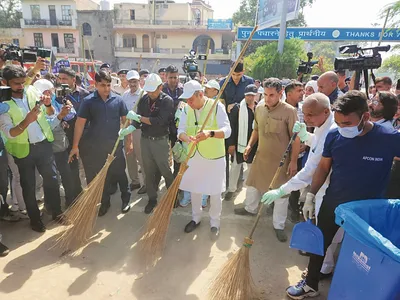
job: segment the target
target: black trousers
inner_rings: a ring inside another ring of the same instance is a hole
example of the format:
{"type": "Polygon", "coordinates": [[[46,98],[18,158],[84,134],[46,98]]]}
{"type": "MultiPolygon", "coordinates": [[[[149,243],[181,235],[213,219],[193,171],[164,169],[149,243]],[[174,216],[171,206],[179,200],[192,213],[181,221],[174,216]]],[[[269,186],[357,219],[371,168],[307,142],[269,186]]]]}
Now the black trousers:
{"type": "Polygon", "coordinates": [[[387,198],[392,199],[399,199],[400,197],[400,161],[394,161],[392,167],[390,179],[387,191],[387,198]]]}
{"type": "MultiPolygon", "coordinates": [[[[78,195],[82,192],[82,187],[80,178],[79,173],[79,161],[75,159],[68,165],[70,166],[71,178],[74,189],[74,190],[73,194],[78,195]]],[[[69,127],[65,129],[66,135],[68,139],[69,143],[69,147],[68,147],[67,151],[69,154],[72,148],[75,124],[76,120],[74,119],[68,122],[69,127]]]]}
{"type": "MultiPolygon", "coordinates": [[[[129,202],[130,198],[129,185],[127,176],[125,172],[126,164],[125,158],[123,154],[123,148],[120,144],[115,154],[115,158],[108,170],[106,177],[101,203],[104,205],[109,205],[112,191],[112,186],[118,184],[121,192],[121,199],[123,203],[129,202]]],[[[88,186],[92,180],[93,180],[103,167],[107,159],[109,153],[111,153],[112,148],[107,147],[103,148],[92,144],[91,146],[82,146],[81,156],[86,176],[88,186]]]]}
{"type": "Polygon", "coordinates": [[[2,196],[3,200],[4,201],[0,201],[0,216],[8,213],[8,206],[6,202],[7,195],[8,191],[8,178],[9,180],[8,173],[8,163],[7,156],[5,150],[0,150],[0,195],[2,196]]]}
{"type": "MultiPolygon", "coordinates": [[[[324,254],[325,256],[327,250],[331,243],[339,227],[335,222],[335,215],[334,211],[338,205],[331,204],[327,204],[328,201],[323,200],[318,216],[318,222],[317,226],[319,227],[323,234],[324,240],[324,254]]],[[[324,260],[324,256],[317,255],[311,254],[310,257],[308,267],[308,274],[306,280],[307,285],[311,287],[316,290],[318,290],[318,285],[320,278],[320,271],[324,260]]]]}
{"type": "Polygon", "coordinates": [[[46,203],[52,211],[53,216],[61,214],[61,203],[55,162],[51,143],[46,140],[36,144],[30,144],[30,151],[27,157],[23,158],[18,158],[14,157],[14,161],[18,167],[20,175],[20,181],[25,202],[28,214],[32,222],[40,221],[40,212],[37,204],[36,197],[35,166],[43,178],[43,186],[46,203]]]}
{"type": "MultiPolygon", "coordinates": [[[[292,191],[289,197],[289,201],[290,209],[294,212],[298,213],[299,211],[299,199],[301,194],[300,191],[292,191]]],[[[302,158],[299,158],[297,161],[298,170],[299,172],[302,168],[302,158]]]]}
{"type": "Polygon", "coordinates": [[[71,164],[68,163],[68,157],[69,153],[66,149],[65,151],[61,152],[54,153],[55,160],[57,169],[61,175],[61,179],[63,186],[65,190],[66,205],[69,207],[79,194],[79,189],[77,189],[74,185],[73,179],[72,175],[71,164]]]}

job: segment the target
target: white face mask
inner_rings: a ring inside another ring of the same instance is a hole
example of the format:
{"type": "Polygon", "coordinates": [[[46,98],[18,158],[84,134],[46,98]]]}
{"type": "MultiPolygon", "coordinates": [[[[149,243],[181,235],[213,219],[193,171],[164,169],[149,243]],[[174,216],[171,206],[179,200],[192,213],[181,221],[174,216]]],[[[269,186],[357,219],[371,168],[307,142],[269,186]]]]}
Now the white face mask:
{"type": "Polygon", "coordinates": [[[338,127],[339,134],[346,138],[347,138],[351,139],[356,137],[362,133],[364,126],[363,126],[360,131],[358,128],[361,123],[363,119],[362,117],[361,119],[357,126],[347,127],[342,127],[344,128],[338,127]]]}

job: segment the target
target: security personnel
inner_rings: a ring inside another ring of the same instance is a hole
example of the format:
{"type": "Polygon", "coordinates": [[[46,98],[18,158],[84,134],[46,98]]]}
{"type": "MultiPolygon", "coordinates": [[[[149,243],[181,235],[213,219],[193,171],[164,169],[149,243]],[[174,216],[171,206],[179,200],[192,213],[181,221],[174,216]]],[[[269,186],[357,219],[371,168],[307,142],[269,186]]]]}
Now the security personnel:
{"type": "Polygon", "coordinates": [[[42,222],[40,216],[40,212],[36,201],[35,190],[35,167],[43,177],[45,201],[52,212],[53,220],[60,221],[61,209],[61,203],[56,171],[51,143],[54,139],[50,126],[46,119],[45,114],[52,110],[51,101],[50,97],[40,97],[38,92],[35,88],[31,86],[24,88],[24,84],[26,79],[26,74],[22,67],[14,65],[10,65],[5,68],[3,74],[4,84],[9,86],[12,90],[12,99],[6,102],[10,108],[7,113],[0,115],[0,128],[7,140],[5,145],[7,150],[14,158],[19,170],[21,184],[28,214],[30,218],[31,227],[34,231],[43,232],[47,229],[42,222]],[[47,106],[46,110],[42,104],[47,106]]]}
{"type": "Polygon", "coordinates": [[[120,83],[118,84],[113,86],[112,90],[116,93],[122,96],[125,92],[129,90],[129,84],[127,78],[127,73],[130,71],[126,69],[120,69],[117,74],[119,79],[120,79],[120,83]]]}
{"type": "MultiPolygon", "coordinates": [[[[111,92],[111,75],[107,72],[100,70],[95,76],[96,92],[85,98],[80,108],[75,126],[74,141],[69,157],[70,162],[75,156],[79,158],[80,151],[82,151],[82,159],[86,175],[87,183],[91,182],[102,168],[109,154],[110,154],[119,135],[120,125],[125,123],[126,117],[128,111],[121,97],[111,92]],[[89,125],[81,141],[83,130],[87,121],[89,125]]],[[[121,193],[122,204],[121,213],[127,213],[130,209],[129,203],[131,194],[128,189],[128,180],[125,171],[126,164],[121,142],[115,154],[115,158],[108,171],[104,187],[101,205],[99,212],[99,216],[105,215],[110,207],[110,197],[112,193],[112,187],[118,183],[121,193]]],[[[127,139],[131,145],[131,139],[129,135],[127,139]]]]}

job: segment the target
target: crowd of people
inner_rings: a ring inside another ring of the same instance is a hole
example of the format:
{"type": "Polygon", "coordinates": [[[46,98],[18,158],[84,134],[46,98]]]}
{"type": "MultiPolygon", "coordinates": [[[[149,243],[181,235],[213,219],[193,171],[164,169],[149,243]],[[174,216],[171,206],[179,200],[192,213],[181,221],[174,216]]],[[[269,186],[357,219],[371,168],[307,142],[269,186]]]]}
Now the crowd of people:
{"type": "MultiPolygon", "coordinates": [[[[0,103],[0,185],[1,219],[7,221],[29,219],[32,230],[43,233],[46,229],[36,195],[37,189],[43,186],[45,210],[55,222],[62,222],[61,215],[77,198],[85,184],[89,184],[101,170],[117,139],[122,140],[115,153],[115,159],[108,171],[98,215],[103,217],[110,208],[112,195],[119,189],[122,203],[121,213],[130,211],[131,191],[148,197],[144,212],[149,215],[157,205],[160,181],[163,176],[167,189],[180,171],[180,164],[190,155],[189,168],[183,175],[177,204],[183,207],[192,205],[192,218],[183,230],[187,233],[194,231],[201,223],[202,210],[209,205],[211,238],[219,237],[222,201],[232,201],[243,188],[245,163],[247,168],[245,203],[234,208],[236,215],[256,216],[260,204],[267,204],[278,242],[287,242],[285,227],[287,219],[295,223],[304,218],[317,218],[317,225],[324,234],[326,257],[310,254],[310,261],[303,280],[287,289],[287,294],[294,299],[318,296],[318,281],[330,276],[334,268],[333,253],[344,234],[334,222],[334,210],[339,204],[356,200],[400,196],[399,182],[400,132],[399,86],[395,90],[389,77],[375,78],[369,89],[369,95],[354,89],[354,81],[347,77],[344,70],[328,71],[305,83],[295,80],[271,78],[256,80],[246,75],[243,63],[238,63],[231,78],[207,81],[201,76],[182,85],[177,67],[172,65],[159,70],[158,74],[143,70],[120,70],[114,75],[109,64],[103,64],[96,74],[94,90],[90,92],[82,86],[76,73],[70,68],[61,69],[58,75],[39,76],[44,63],[40,58],[33,69],[26,72],[21,66],[9,65],[2,70],[2,85],[11,88],[11,98],[0,103]],[[284,152],[293,134],[297,134],[289,156],[279,174],[275,175],[284,152]],[[61,202],[60,182],[65,194],[65,206],[61,202]],[[214,102],[224,85],[219,104],[214,102]]],[[[0,242],[0,256],[6,256],[10,250],[0,242]]]]}

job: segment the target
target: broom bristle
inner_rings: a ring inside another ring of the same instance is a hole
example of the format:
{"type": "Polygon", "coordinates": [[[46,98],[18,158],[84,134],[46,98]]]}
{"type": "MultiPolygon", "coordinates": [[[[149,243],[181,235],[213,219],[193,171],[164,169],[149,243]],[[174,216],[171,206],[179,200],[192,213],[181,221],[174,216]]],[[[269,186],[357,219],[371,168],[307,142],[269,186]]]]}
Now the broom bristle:
{"type": "Polygon", "coordinates": [[[188,167],[186,164],[182,164],[179,172],[173,183],[162,197],[154,211],[148,219],[145,225],[144,233],[140,240],[140,249],[145,258],[145,262],[147,267],[155,265],[161,257],[166,244],[166,237],[170,222],[171,215],[173,210],[180,184],[184,173],[188,167]]]}
{"type": "Polygon", "coordinates": [[[101,202],[106,178],[108,170],[115,157],[109,155],[105,164],[101,170],[86,188],[82,192],[77,198],[73,205],[64,212],[63,218],[68,226],[67,228],[57,240],[55,246],[65,250],[75,250],[87,243],[88,239],[92,236],[93,229],[97,218],[98,211],[98,207],[101,202]]]}
{"type": "Polygon", "coordinates": [[[251,247],[242,246],[240,250],[235,253],[223,266],[219,274],[212,283],[208,295],[210,300],[248,300],[259,299],[260,295],[255,285],[251,275],[249,253],[251,247]]]}

